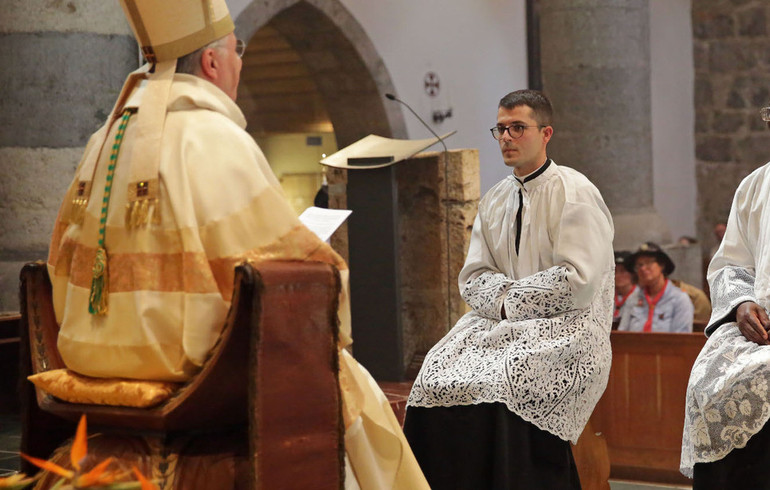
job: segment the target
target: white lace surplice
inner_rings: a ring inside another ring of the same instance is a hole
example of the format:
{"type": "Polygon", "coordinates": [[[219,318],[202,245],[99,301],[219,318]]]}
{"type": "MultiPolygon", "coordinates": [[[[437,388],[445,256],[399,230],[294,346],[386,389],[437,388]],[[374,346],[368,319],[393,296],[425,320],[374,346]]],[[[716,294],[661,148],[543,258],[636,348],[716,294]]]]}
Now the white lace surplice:
{"type": "Polygon", "coordinates": [[[757,433],[770,418],[770,401],[768,397],[768,384],[770,380],[770,346],[761,346],[745,339],[734,322],[735,308],[744,301],[754,301],[767,310],[770,305],[770,211],[767,206],[770,195],[769,163],[745,178],[735,194],[724,238],[709,267],[708,275],[713,305],[712,316],[705,333],[710,337],[694,364],[688,385],[680,471],[691,478],[694,463],[718,461],[734,449],[744,447],[751,436],[757,433]]]}
{"type": "Polygon", "coordinates": [[[523,185],[511,175],[493,187],[482,199],[474,226],[468,256],[458,279],[462,296],[472,308],[427,355],[409,398],[408,405],[424,407],[467,405],[502,401],[513,412],[537,426],[566,440],[576,441],[606,385],[611,361],[609,334],[612,319],[614,286],[613,227],[610,215],[597,189],[579,172],[552,164],[542,174],[523,185]],[[515,250],[515,220],[521,188],[523,193],[522,226],[519,255],[515,250]],[[501,308],[505,304],[507,320],[501,320],[501,308]]]}

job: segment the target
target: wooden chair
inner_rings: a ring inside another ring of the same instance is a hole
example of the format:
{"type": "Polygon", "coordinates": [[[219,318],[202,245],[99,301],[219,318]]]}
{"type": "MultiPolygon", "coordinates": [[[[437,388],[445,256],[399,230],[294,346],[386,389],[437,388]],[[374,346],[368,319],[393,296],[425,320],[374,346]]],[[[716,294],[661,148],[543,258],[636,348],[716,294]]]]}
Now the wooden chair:
{"type": "MultiPolygon", "coordinates": [[[[25,381],[28,374],[65,367],[55,347],[58,329],[53,312],[50,283],[44,263],[27,264],[21,272],[21,362],[20,391],[22,398],[22,452],[46,459],[74,430],[74,422],[85,412],[91,433],[98,431],[105,434],[101,440],[89,440],[89,451],[120,457],[164,482],[166,488],[340,488],[344,472],[344,448],[339,389],[336,310],[340,285],[338,272],[330,265],[312,262],[266,262],[254,268],[246,263],[236,268],[234,299],[220,338],[201,371],[166,402],[148,409],[72,404],[54,398],[25,381]],[[218,476],[212,476],[210,464],[204,472],[195,466],[227,459],[218,476]],[[177,472],[169,474],[168,468],[171,460],[177,472]]],[[[54,457],[64,460],[61,447],[54,457]]]]}

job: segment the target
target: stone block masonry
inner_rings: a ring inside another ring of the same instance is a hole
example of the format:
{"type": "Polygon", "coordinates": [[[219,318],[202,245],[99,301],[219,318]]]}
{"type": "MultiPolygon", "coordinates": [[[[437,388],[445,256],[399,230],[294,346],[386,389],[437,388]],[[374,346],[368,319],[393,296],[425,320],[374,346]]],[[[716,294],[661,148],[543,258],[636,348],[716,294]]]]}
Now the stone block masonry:
{"type": "Polygon", "coordinates": [[[770,160],[770,131],[759,117],[759,109],[770,104],[770,4],[765,0],[693,0],[692,5],[695,81],[696,135],[697,221],[697,231],[705,254],[716,243],[712,232],[714,224],[727,219],[733,195],[740,181],[752,171],[770,160]]]}
{"type": "Polygon", "coordinates": [[[138,66],[138,49],[121,11],[115,4],[101,0],[0,0],[0,64],[0,141],[0,191],[0,311],[18,311],[18,280],[20,269],[25,262],[46,259],[50,235],[57,211],[90,135],[105,121],[127,74],[138,66]]]}

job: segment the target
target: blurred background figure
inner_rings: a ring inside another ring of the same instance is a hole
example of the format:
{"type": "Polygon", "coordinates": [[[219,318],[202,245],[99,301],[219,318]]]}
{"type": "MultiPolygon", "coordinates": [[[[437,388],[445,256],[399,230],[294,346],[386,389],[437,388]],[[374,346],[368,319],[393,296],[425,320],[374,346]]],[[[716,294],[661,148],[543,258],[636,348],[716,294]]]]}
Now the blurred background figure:
{"type": "Polygon", "coordinates": [[[697,239],[695,237],[682,235],[677,241],[677,245],[684,246],[690,246],[698,243],[697,239]]]}
{"type": "Polygon", "coordinates": [[[313,204],[315,207],[324,208],[328,208],[329,199],[328,184],[327,179],[324,173],[322,184],[315,196],[313,204]]]}
{"type": "Polygon", "coordinates": [[[698,325],[698,328],[693,330],[702,330],[707,324],[710,318],[712,309],[710,300],[703,290],[685,282],[677,279],[672,279],[671,282],[684,292],[685,292],[692,302],[694,310],[693,320],[694,324],[698,325]]]}
{"type": "Polygon", "coordinates": [[[713,257],[718,249],[722,241],[726,231],[727,226],[725,222],[720,222],[715,224],[713,231],[716,242],[710,251],[709,256],[709,262],[713,257]]]}
{"type": "Polygon", "coordinates": [[[623,309],[618,329],[622,331],[653,332],[692,332],[694,311],[693,304],[687,294],[673,284],[667,277],[676,269],[673,260],[656,244],[647,241],[625,261],[626,267],[633,270],[637,276],[638,286],[627,299],[628,306],[623,309]]]}
{"type": "Polygon", "coordinates": [[[620,321],[622,312],[628,303],[627,301],[630,296],[636,289],[636,280],[632,268],[627,267],[626,262],[631,255],[630,251],[619,251],[615,253],[615,305],[613,317],[613,329],[617,329],[620,321]]]}

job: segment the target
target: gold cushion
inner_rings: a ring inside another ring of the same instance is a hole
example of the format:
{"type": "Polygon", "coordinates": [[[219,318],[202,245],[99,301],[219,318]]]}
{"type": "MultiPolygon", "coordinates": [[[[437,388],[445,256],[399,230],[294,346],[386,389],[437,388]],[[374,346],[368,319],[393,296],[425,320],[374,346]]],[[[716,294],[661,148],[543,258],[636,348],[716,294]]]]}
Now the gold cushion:
{"type": "Polygon", "coordinates": [[[28,379],[38,387],[57,398],[68,402],[76,403],[147,408],[158,404],[168,399],[180,385],[172,382],[132,380],[115,378],[94,378],[81,375],[66,369],[55,369],[29,376],[28,379]]]}

